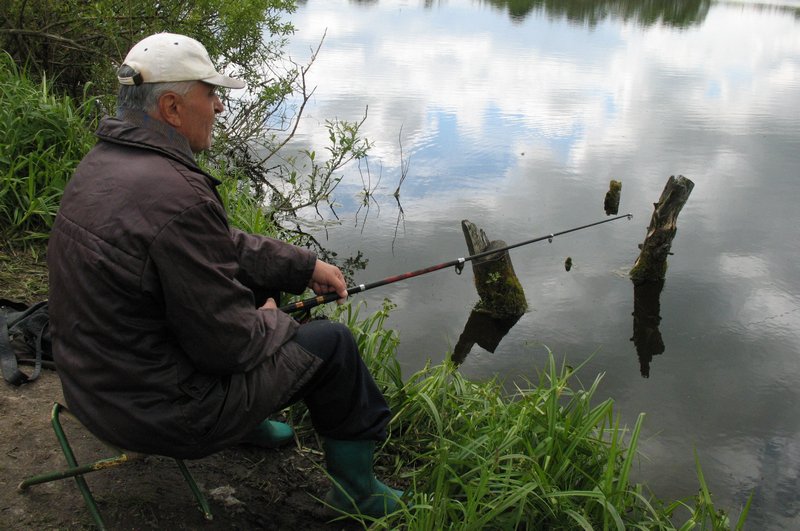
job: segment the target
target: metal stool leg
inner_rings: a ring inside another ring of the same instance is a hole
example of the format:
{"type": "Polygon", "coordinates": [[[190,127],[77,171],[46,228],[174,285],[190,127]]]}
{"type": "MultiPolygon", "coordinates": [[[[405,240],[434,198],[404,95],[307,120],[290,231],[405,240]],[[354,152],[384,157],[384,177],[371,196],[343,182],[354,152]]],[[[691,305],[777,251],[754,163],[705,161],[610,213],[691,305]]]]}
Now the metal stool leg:
{"type": "Polygon", "coordinates": [[[176,462],[180,470],[193,493],[201,511],[205,519],[210,521],[214,518],[207,500],[198,487],[182,459],[175,459],[176,462]]]}
{"type": "Polygon", "coordinates": [[[66,460],[70,468],[60,471],[38,475],[24,480],[18,486],[19,490],[24,490],[33,485],[70,477],[74,478],[83,497],[89,511],[98,528],[102,530],[106,529],[97,505],[85,480],[83,474],[102,469],[120,465],[128,461],[128,456],[121,452],[119,456],[98,461],[88,465],[79,466],[76,460],[60,422],[60,413],[64,408],[61,404],[55,403],[51,412],[51,423],[66,460]]]}
{"type": "MultiPolygon", "coordinates": [[[[117,466],[130,462],[130,457],[125,451],[105,443],[109,448],[117,452],[117,456],[98,460],[86,465],[78,464],[67,438],[60,421],[60,415],[62,411],[69,413],[68,409],[59,403],[55,403],[51,412],[51,423],[66,460],[69,466],[67,470],[46,473],[27,478],[18,485],[18,490],[24,490],[33,485],[73,477],[76,482],[91,515],[97,527],[102,530],[106,529],[95,500],[83,476],[84,474],[117,466]]],[[[212,520],[213,516],[207,500],[198,487],[185,464],[181,459],[175,459],[176,463],[193,494],[205,519],[212,520]]]]}

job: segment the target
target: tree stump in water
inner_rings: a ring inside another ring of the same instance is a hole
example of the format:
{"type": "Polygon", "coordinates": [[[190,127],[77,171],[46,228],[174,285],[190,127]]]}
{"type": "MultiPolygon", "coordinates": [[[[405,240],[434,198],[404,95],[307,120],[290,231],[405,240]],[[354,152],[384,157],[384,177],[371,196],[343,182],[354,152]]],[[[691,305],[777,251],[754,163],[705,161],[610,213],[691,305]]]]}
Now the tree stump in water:
{"type": "Polygon", "coordinates": [[[604,199],[604,208],[606,215],[616,215],[618,212],[620,200],[622,184],[621,181],[614,180],[612,179],[609,184],[609,189],[604,199]]]}
{"type": "Polygon", "coordinates": [[[678,216],[689,196],[694,186],[693,182],[681,175],[676,178],[672,175],[668,180],[658,202],[654,203],[655,209],[650,222],[644,242],[640,246],[641,252],[629,274],[634,284],[640,284],[646,282],[655,282],[665,279],[667,267],[667,257],[670,253],[671,246],[677,230],[676,224],[678,216]]]}
{"type": "MultiPolygon", "coordinates": [[[[485,312],[496,318],[520,316],[528,309],[523,289],[514,271],[508,251],[504,251],[495,255],[491,255],[472,261],[472,265],[476,288],[481,300],[474,310],[485,312]]],[[[466,240],[470,255],[476,254],[493,249],[504,247],[508,245],[501,240],[489,241],[482,229],[478,229],[475,225],[467,220],[462,220],[462,229],[466,240]]]]}

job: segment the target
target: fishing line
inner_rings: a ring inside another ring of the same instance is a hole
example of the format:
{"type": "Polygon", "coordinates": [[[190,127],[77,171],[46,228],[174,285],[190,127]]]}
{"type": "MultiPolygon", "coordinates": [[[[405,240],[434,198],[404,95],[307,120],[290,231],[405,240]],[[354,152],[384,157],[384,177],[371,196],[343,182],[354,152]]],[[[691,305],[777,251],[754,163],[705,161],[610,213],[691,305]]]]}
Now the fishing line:
{"type": "MultiPolygon", "coordinates": [[[[626,214],[588,224],[524,241],[503,247],[486,251],[417,270],[389,277],[366,284],[360,284],[347,288],[348,294],[351,295],[389,284],[429,273],[453,266],[457,274],[461,273],[466,262],[496,255],[493,259],[499,258],[500,253],[519,247],[546,240],[551,244],[555,237],[578,231],[624,218],[632,219],[633,214],[626,214]]],[[[327,293],[283,306],[279,309],[287,313],[303,310],[307,310],[316,306],[338,300],[339,296],[335,293],[327,293]]]]}

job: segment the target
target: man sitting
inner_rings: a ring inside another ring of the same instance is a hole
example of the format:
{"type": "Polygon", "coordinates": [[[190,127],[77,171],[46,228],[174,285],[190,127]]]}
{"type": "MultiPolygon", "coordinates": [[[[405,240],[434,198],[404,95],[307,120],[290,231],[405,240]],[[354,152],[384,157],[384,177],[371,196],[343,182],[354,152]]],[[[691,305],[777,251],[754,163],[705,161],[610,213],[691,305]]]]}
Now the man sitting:
{"type": "Polygon", "coordinates": [[[300,325],[262,294],[283,291],[301,293],[310,286],[317,294],[335,292],[344,300],[348,292],[340,269],[317,259],[312,252],[266,237],[247,234],[230,227],[214,179],[199,167],[193,155],[211,147],[214,118],[224,110],[217,88],[244,88],[244,82],[218,73],[201,43],[186,36],[164,33],[145,38],[131,49],[118,73],[120,85],[117,116],[102,119],[97,132],[100,141],[81,162],[65,191],[49,244],[50,306],[54,356],[69,409],[96,435],[125,449],[180,458],[198,458],[242,442],[273,448],[293,439],[290,426],[264,419],[300,399],[308,406],[314,427],[323,438],[327,468],[336,483],[326,498],[335,508],[379,517],[398,508],[399,493],[374,478],[372,462],[375,443],[385,439],[390,410],[358,353],[354,338],[344,325],[322,320],[300,325]]]}

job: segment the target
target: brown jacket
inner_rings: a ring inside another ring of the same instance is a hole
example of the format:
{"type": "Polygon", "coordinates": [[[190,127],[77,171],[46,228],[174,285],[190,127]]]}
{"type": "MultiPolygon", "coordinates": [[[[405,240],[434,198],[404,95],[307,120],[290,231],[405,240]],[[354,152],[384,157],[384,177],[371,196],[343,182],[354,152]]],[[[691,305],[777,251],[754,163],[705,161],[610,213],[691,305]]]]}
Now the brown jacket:
{"type": "Polygon", "coordinates": [[[126,449],[179,457],[201,457],[230,445],[283,404],[314,374],[320,360],[290,341],[298,324],[279,310],[257,310],[254,291],[275,289],[300,294],[307,285],[317,260],[313,253],[269,238],[250,235],[229,227],[214,179],[199,169],[184,138],[167,126],[142,115],[129,115],[126,121],[106,117],[98,129],[99,142],[82,161],[67,186],[49,243],[50,309],[55,359],[68,407],[95,434],[126,449]]]}

